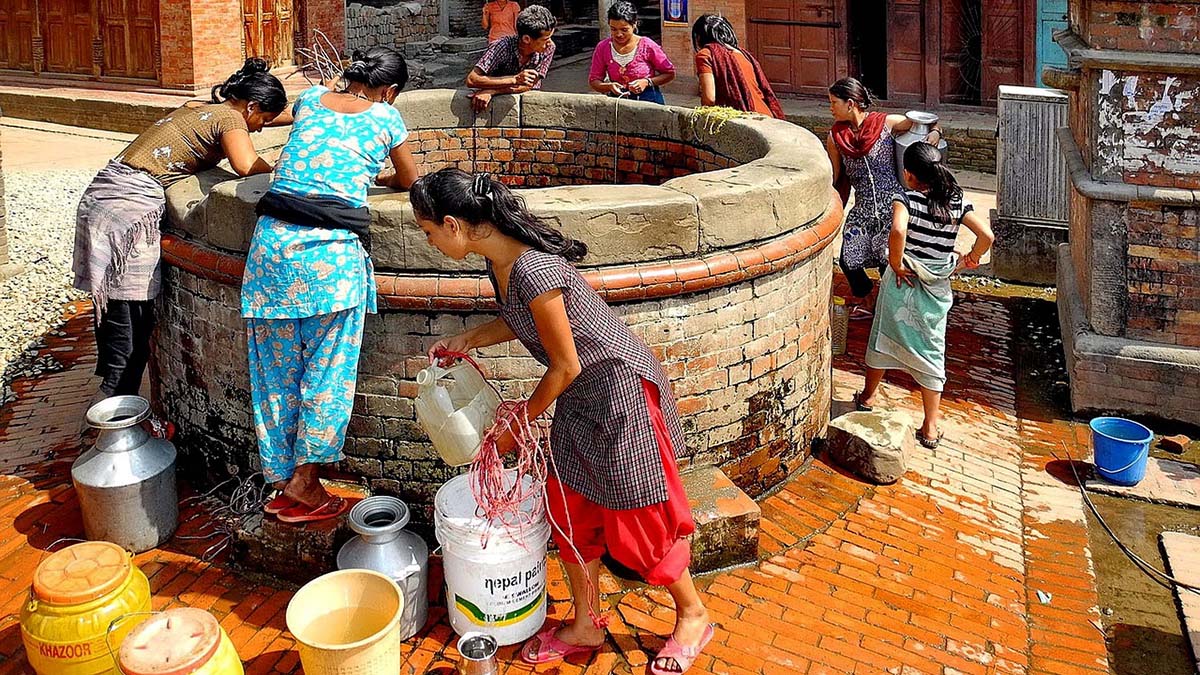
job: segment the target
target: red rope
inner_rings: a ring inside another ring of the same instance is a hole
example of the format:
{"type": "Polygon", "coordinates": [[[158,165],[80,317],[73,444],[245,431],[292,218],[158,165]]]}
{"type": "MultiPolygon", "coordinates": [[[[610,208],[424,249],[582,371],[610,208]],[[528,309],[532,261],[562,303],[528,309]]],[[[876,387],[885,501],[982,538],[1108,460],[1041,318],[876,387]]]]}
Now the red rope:
{"type": "MultiPolygon", "coordinates": [[[[522,507],[532,500],[540,501],[548,522],[561,539],[567,542],[577,560],[583,559],[574,544],[573,527],[568,514],[565,531],[553,517],[546,488],[549,472],[559,476],[550,451],[547,425],[543,419],[528,419],[528,401],[502,401],[497,409],[495,421],[485,434],[479,451],[471,463],[469,481],[477,507],[477,516],[517,532],[516,541],[522,542],[524,529],[537,523],[538,513],[525,511],[522,507]],[[515,464],[512,469],[506,468],[497,443],[507,433],[511,433],[514,439],[515,464]]],[[[500,392],[487,378],[481,366],[467,354],[440,350],[433,354],[433,360],[460,359],[470,363],[484,378],[499,396],[500,392]]],[[[608,616],[598,616],[590,601],[597,590],[584,570],[588,596],[588,615],[595,627],[604,629],[608,624],[608,616]]],[[[556,480],[560,490],[560,498],[566,503],[565,491],[560,480],[556,480]]],[[[489,531],[485,530],[481,543],[486,548],[489,531]]]]}

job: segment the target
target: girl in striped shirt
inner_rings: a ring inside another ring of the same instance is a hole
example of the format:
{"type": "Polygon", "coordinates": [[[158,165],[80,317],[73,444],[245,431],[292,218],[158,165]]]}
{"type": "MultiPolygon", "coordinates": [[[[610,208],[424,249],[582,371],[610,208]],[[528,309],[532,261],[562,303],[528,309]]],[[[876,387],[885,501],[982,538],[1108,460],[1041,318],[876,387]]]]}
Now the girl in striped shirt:
{"type": "Polygon", "coordinates": [[[935,146],[927,143],[915,143],[906,150],[904,157],[906,183],[914,187],[893,199],[893,221],[889,239],[889,268],[884,272],[866,355],[867,374],[864,390],[855,398],[858,410],[870,410],[886,369],[903,369],[915,379],[922,393],[925,421],[915,435],[924,447],[936,449],[943,435],[939,427],[939,406],[945,383],[945,324],[953,298],[950,277],[959,270],[979,267],[981,257],[989,250],[995,238],[988,222],[976,214],[935,146]],[[967,255],[956,254],[955,243],[960,226],[964,225],[976,235],[975,243],[967,255]]]}

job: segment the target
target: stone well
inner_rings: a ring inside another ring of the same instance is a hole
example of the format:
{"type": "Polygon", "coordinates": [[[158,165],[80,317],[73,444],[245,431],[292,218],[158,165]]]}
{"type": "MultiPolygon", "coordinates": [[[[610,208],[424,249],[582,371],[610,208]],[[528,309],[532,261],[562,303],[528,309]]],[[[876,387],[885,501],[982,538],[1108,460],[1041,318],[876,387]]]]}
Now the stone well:
{"type": "MultiPolygon", "coordinates": [[[[810,132],[787,123],[757,117],[732,120],[714,133],[691,121],[691,110],[608,100],[598,96],[539,93],[497,98],[488,113],[476,119],[464,94],[441,90],[406,93],[396,103],[412,132],[411,145],[423,172],[450,165],[489,171],[521,190],[531,209],[588,244],[593,253],[580,265],[589,281],[662,359],[673,383],[686,433],[685,468],[719,468],[752,498],[775,486],[805,461],[812,439],[823,434],[830,413],[828,311],[833,247],[841,216],[823,146],[810,132]],[[613,124],[621,129],[614,158],[613,124]]],[[[268,185],[266,176],[233,180],[228,174],[210,172],[172,187],[168,194],[169,234],[163,239],[164,287],[154,360],[156,405],[180,426],[176,442],[189,466],[214,478],[256,466],[243,324],[237,303],[244,256],[254,224],[253,205],[268,185]]],[[[434,339],[494,318],[493,294],[480,259],[453,262],[426,245],[405,194],[379,190],[370,199],[380,313],[367,319],[354,411],[341,469],[378,492],[395,494],[413,505],[418,519],[428,519],[433,493],[457,471],[442,464],[414,419],[414,375],[428,364],[423,354],[434,339]]],[[[528,394],[543,369],[515,342],[481,351],[480,362],[509,398],[528,394]]],[[[260,140],[265,148],[282,144],[286,130],[274,130],[260,140]]]]}

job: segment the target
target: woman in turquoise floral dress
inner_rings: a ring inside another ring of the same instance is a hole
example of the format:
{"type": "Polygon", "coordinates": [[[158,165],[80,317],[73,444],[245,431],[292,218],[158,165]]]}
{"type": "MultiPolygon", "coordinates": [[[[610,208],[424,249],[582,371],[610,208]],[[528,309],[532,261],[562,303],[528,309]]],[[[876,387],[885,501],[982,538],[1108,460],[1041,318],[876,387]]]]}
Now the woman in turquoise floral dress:
{"type": "Polygon", "coordinates": [[[345,511],[345,501],[328,494],[318,479],[318,466],[339,461],[353,401],[365,314],[376,312],[376,291],[369,247],[367,192],[373,183],[406,190],[417,178],[416,165],[405,141],[409,133],[392,103],[408,79],[404,59],[392,49],[378,47],[355,54],[343,77],[349,84],[343,93],[318,85],[303,92],[293,106],[294,127],[278,162],[271,188],[258,205],[259,218],[248,253],[241,294],[242,314],[247,321],[248,352],[255,428],[263,472],[279,493],[265,508],[285,522],[302,523],[334,517],[345,511]],[[385,176],[378,173],[390,157],[396,171],[385,176]]]}

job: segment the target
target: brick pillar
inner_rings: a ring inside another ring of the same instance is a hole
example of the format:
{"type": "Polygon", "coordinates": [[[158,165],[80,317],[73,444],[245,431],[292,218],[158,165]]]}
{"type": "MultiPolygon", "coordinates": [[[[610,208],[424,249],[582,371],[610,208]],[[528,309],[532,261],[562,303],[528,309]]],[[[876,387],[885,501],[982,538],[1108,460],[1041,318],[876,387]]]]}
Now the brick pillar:
{"type": "Polygon", "coordinates": [[[240,67],[244,60],[244,30],[240,0],[179,0],[160,3],[160,35],[163,87],[188,89],[205,88],[223,80],[240,67]]]}

